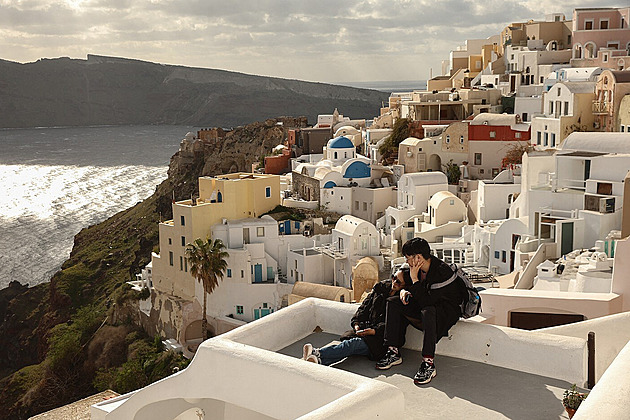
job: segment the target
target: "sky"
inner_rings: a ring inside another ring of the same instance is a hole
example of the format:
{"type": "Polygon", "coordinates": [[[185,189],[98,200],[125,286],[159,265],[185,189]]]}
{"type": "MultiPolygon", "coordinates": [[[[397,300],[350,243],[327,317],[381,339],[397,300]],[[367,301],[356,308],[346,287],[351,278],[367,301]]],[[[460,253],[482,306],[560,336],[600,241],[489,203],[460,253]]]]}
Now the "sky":
{"type": "Polygon", "coordinates": [[[510,22],[544,19],[546,13],[563,12],[569,20],[575,7],[604,7],[600,0],[585,0],[579,3],[565,0],[346,0],[95,0],[0,0],[0,58],[25,63],[44,58],[67,57],[85,59],[91,54],[131,58],[167,64],[220,69],[261,75],[321,82],[407,81],[424,79],[441,74],[441,61],[448,59],[449,53],[467,39],[485,38],[497,34],[510,22]]]}

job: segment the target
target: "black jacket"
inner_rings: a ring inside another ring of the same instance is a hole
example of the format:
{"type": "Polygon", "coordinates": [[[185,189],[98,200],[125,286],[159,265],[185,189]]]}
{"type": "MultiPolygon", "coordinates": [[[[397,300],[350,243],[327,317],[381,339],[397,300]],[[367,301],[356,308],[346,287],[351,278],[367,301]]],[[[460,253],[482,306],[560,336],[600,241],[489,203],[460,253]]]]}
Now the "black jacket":
{"type": "Polygon", "coordinates": [[[465,296],[463,287],[461,281],[456,281],[444,287],[436,289],[431,289],[430,286],[435,283],[439,283],[449,279],[454,274],[450,266],[435,256],[431,256],[429,269],[426,275],[426,279],[415,283],[408,289],[412,294],[412,299],[416,300],[420,307],[433,306],[436,308],[437,325],[437,334],[438,340],[442,337],[447,336],[449,329],[457,322],[461,315],[461,309],[460,305],[465,296]]]}
{"type": "Polygon", "coordinates": [[[352,338],[357,336],[354,332],[354,325],[358,324],[361,329],[372,328],[375,330],[375,335],[362,337],[368,346],[371,360],[378,360],[384,356],[386,350],[383,345],[384,340],[385,322],[385,312],[387,299],[391,290],[391,280],[385,280],[375,284],[372,290],[362,303],[351,320],[352,330],[345,333],[341,338],[342,340],[352,338]]]}

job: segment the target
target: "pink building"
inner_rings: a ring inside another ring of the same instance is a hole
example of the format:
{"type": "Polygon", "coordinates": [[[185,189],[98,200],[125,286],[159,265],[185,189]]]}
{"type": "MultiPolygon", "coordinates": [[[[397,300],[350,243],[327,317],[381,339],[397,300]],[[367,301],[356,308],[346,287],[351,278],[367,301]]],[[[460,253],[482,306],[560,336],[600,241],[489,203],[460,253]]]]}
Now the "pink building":
{"type": "Polygon", "coordinates": [[[573,15],[573,51],[571,65],[577,67],[588,67],[595,66],[619,70],[627,68],[630,64],[630,7],[623,8],[587,8],[575,9],[573,15]]]}

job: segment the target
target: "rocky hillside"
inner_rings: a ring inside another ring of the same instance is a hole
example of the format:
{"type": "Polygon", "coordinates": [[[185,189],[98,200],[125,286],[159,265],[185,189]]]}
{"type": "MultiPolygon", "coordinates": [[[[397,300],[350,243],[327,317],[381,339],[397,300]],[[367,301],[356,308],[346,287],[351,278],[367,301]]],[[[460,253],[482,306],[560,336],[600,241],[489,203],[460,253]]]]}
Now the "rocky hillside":
{"type": "Polygon", "coordinates": [[[168,177],[149,198],[101,223],[82,230],[76,236],[70,257],[48,283],[29,288],[15,283],[0,292],[0,413],[2,418],[21,419],[69,403],[109,387],[120,393],[138,388],[172,373],[173,368],[185,366],[186,362],[170,354],[160,351],[159,342],[138,328],[133,303],[140,297],[125,284],[150,261],[150,252],[157,248],[159,218],[168,219],[172,214],[171,202],[174,191],[177,201],[198,194],[197,177],[204,175],[217,175],[232,170],[245,171],[265,153],[284,139],[288,128],[305,126],[305,118],[282,118],[246,125],[228,133],[222,145],[202,148],[190,156],[179,152],[172,157],[168,177]]]}
{"type": "Polygon", "coordinates": [[[388,94],[371,90],[251,75],[226,71],[166,65],[127,59],[89,55],[87,60],[65,58],[40,60],[36,62],[23,64],[0,60],[0,128],[17,127],[156,124],[172,124],[206,126],[232,127],[281,115],[306,115],[312,123],[318,114],[332,112],[336,107],[352,118],[362,118],[378,115],[382,101],[387,101],[388,94]]]}

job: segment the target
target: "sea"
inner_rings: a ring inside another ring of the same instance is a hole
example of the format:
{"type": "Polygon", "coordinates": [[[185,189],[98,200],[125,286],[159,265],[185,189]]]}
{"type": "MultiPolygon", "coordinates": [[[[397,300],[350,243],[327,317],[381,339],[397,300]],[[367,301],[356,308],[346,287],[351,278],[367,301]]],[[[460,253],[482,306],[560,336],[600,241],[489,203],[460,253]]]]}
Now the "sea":
{"type": "MultiPolygon", "coordinates": [[[[49,280],[69,256],[75,235],[83,228],[100,222],[150,196],[166,177],[170,158],[178,149],[180,142],[189,131],[195,132],[197,128],[185,126],[96,126],[92,127],[65,127],[18,129],[0,129],[0,249],[0,288],[4,288],[13,280],[32,286],[49,280]]],[[[402,92],[426,88],[426,81],[409,81],[346,82],[338,84],[387,92],[402,92]]]]}
{"type": "Polygon", "coordinates": [[[0,288],[5,288],[13,279],[32,286],[49,280],[69,256],[73,243],[73,237],[83,228],[100,222],[150,196],[166,177],[170,157],[177,152],[180,142],[189,131],[196,131],[194,127],[180,126],[101,126],[19,129],[0,129],[0,188],[2,192],[0,199],[0,288]]]}

